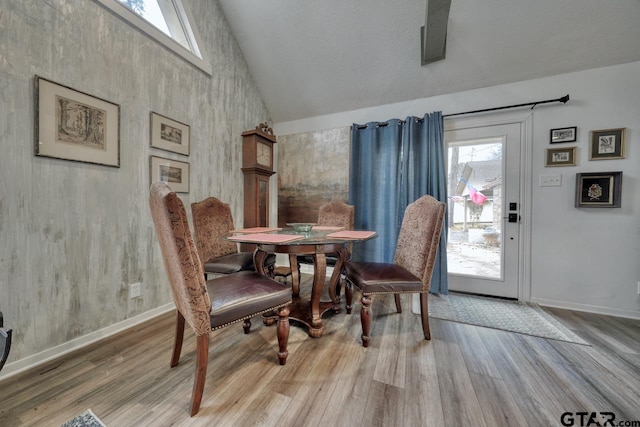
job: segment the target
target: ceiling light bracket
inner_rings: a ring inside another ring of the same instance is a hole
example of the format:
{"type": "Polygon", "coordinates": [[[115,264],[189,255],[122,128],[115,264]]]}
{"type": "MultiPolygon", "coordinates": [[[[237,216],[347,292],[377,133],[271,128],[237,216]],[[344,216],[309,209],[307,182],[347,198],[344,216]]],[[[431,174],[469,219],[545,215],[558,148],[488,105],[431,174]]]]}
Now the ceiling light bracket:
{"type": "Polygon", "coordinates": [[[423,66],[427,64],[445,59],[446,47],[447,29],[451,0],[426,0],[425,26],[421,27],[421,63],[423,66]]]}

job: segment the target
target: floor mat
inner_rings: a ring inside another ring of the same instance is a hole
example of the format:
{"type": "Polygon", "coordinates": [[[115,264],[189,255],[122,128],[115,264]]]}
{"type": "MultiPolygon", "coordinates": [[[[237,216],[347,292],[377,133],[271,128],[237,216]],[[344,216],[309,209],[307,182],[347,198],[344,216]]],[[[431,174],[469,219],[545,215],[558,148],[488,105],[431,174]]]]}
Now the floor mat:
{"type": "Polygon", "coordinates": [[[89,408],[88,410],[61,425],[61,427],[107,427],[89,408]]]}
{"type": "Polygon", "coordinates": [[[537,305],[533,303],[523,303],[508,300],[451,293],[447,295],[429,295],[429,316],[435,318],[491,328],[585,345],[590,345],[537,305]]]}

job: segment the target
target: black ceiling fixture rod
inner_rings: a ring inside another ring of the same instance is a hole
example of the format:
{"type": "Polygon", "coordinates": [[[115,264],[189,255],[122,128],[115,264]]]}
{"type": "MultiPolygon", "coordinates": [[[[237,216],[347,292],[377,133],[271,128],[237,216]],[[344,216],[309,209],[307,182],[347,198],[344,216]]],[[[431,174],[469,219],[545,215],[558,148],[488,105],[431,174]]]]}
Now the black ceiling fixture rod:
{"type": "Polygon", "coordinates": [[[447,117],[478,113],[498,110],[516,108],[526,106],[532,106],[531,110],[540,104],[556,102],[566,103],[570,100],[569,94],[564,96],[557,99],[548,100],[532,102],[521,104],[512,105],[485,109],[456,113],[443,115],[443,117],[447,117]]]}

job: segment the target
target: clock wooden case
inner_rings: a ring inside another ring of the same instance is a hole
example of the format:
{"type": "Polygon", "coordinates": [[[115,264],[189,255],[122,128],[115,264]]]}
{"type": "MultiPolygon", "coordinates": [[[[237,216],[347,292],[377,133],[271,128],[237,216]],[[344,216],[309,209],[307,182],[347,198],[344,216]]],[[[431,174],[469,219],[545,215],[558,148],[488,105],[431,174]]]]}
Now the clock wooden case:
{"type": "Polygon", "coordinates": [[[244,176],[244,228],[269,226],[269,207],[270,203],[269,180],[274,173],[273,166],[273,146],[277,141],[272,129],[268,127],[266,123],[262,123],[254,129],[243,132],[243,165],[242,169],[244,176]]]}

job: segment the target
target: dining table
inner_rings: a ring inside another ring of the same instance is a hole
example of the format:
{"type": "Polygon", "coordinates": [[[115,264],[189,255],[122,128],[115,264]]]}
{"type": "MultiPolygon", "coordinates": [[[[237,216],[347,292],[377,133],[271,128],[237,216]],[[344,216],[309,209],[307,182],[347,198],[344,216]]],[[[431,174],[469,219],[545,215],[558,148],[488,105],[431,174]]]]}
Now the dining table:
{"type": "MultiPolygon", "coordinates": [[[[322,316],[330,310],[337,314],[340,310],[340,300],[338,290],[340,276],[349,254],[348,248],[351,243],[362,242],[377,237],[377,232],[366,230],[345,230],[341,227],[315,226],[309,231],[297,231],[293,228],[261,227],[235,230],[225,239],[244,244],[255,244],[254,257],[254,264],[259,273],[266,276],[267,272],[263,265],[268,253],[288,254],[291,271],[292,289],[292,301],[289,318],[307,326],[309,336],[316,338],[322,336],[323,330],[322,316]],[[313,257],[314,272],[311,293],[308,299],[300,295],[300,277],[297,259],[298,255],[309,255],[313,257]],[[337,257],[331,277],[328,282],[328,301],[322,299],[326,280],[327,263],[325,258],[329,255],[337,257]]],[[[264,324],[273,324],[277,316],[266,315],[264,324]]]]}

